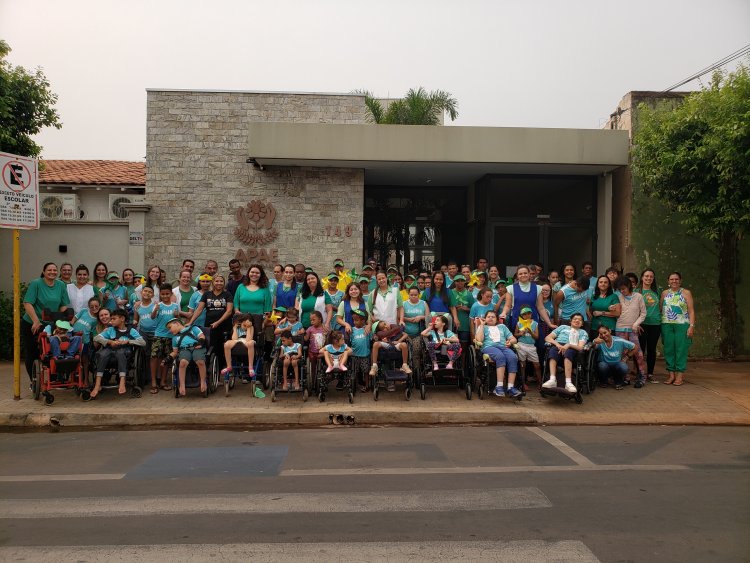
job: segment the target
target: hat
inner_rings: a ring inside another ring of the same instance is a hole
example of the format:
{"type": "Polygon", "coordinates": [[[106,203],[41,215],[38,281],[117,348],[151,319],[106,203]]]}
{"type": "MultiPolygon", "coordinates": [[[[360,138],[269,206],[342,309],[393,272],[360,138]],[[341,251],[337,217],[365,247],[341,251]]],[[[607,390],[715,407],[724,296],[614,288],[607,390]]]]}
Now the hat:
{"type": "Polygon", "coordinates": [[[466,281],[466,280],[465,276],[461,274],[458,274],[452,278],[454,282],[459,281],[466,281]]]}
{"type": "Polygon", "coordinates": [[[278,306],[274,308],[275,311],[286,312],[287,312],[287,308],[283,306],[278,306]]]}
{"type": "Polygon", "coordinates": [[[376,332],[379,325],[381,321],[376,321],[372,323],[372,332],[376,332]]]}
{"type": "Polygon", "coordinates": [[[211,275],[207,274],[203,273],[205,274],[200,275],[198,278],[199,281],[212,281],[213,279],[211,275]]]}
{"type": "Polygon", "coordinates": [[[398,268],[394,267],[396,266],[390,265],[392,266],[388,266],[386,271],[388,272],[392,271],[398,273],[398,268]]]}
{"type": "Polygon", "coordinates": [[[472,273],[473,276],[477,276],[482,275],[486,277],[487,277],[487,272],[483,270],[474,270],[472,273]]]}
{"type": "Polygon", "coordinates": [[[416,280],[416,276],[412,274],[407,274],[404,278],[404,280],[410,279],[411,278],[412,280],[416,280]]]}
{"type": "Polygon", "coordinates": [[[530,307],[526,306],[520,309],[520,315],[522,315],[528,313],[532,313],[532,309],[530,307]]]}
{"type": "Polygon", "coordinates": [[[314,273],[314,270],[310,267],[308,267],[304,270],[306,274],[314,273]]]}
{"type": "Polygon", "coordinates": [[[177,318],[172,318],[174,319],[170,319],[166,324],[166,326],[169,326],[174,323],[178,323],[182,325],[184,325],[183,321],[181,319],[177,318]]]}
{"type": "Polygon", "coordinates": [[[368,270],[366,269],[373,270],[374,270],[374,267],[369,264],[364,264],[361,269],[363,271],[368,270]]]}
{"type": "Polygon", "coordinates": [[[367,312],[360,309],[352,309],[351,313],[353,314],[351,315],[356,315],[362,317],[367,317],[367,312]]]}
{"type": "Polygon", "coordinates": [[[328,274],[327,279],[330,280],[334,279],[339,280],[339,276],[336,272],[332,272],[328,274]]]}
{"type": "Polygon", "coordinates": [[[118,276],[117,272],[111,271],[113,272],[109,272],[106,277],[107,280],[112,279],[119,279],[119,274],[118,276]]]}
{"type": "Polygon", "coordinates": [[[55,324],[56,327],[68,331],[72,330],[72,327],[68,321],[61,320],[57,320],[55,324]]]}
{"type": "Polygon", "coordinates": [[[494,283],[499,284],[508,285],[507,280],[503,279],[504,278],[500,278],[494,283]]]}
{"type": "Polygon", "coordinates": [[[334,267],[339,266],[344,267],[344,261],[339,259],[334,261],[334,267]]]}
{"type": "Polygon", "coordinates": [[[362,276],[358,278],[357,282],[358,284],[365,283],[369,283],[370,279],[365,276],[362,276]]]}

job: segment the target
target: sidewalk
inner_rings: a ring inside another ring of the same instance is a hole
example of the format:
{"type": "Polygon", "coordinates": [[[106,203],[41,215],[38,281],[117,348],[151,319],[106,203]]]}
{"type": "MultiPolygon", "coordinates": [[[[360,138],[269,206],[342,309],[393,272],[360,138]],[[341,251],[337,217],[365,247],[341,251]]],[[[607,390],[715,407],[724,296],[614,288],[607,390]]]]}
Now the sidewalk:
{"type": "MultiPolygon", "coordinates": [[[[329,415],[353,415],[356,425],[516,424],[587,425],[643,424],[694,425],[750,425],[750,363],[690,362],[684,386],[676,387],[652,383],[641,389],[630,387],[617,391],[612,388],[598,389],[591,395],[583,395],[583,404],[556,398],[541,398],[535,388],[520,402],[492,397],[482,401],[475,397],[468,402],[463,392],[451,387],[428,388],[427,399],[422,401],[416,392],[407,403],[402,390],[391,394],[383,390],[377,402],[373,401],[372,394],[357,394],[351,406],[343,393],[331,391],[324,404],[312,397],[304,404],[299,394],[280,396],[274,404],[269,397],[261,400],[250,398],[250,386],[238,384],[227,398],[222,388],[205,400],[195,389],[189,389],[187,398],[176,400],[171,391],[150,395],[147,389],[141,399],[121,398],[113,391],[106,391],[95,401],[85,403],[71,391],[57,391],[51,407],[31,398],[26,374],[22,365],[22,400],[14,401],[12,395],[12,363],[0,362],[0,429],[47,427],[125,427],[145,429],[152,426],[241,427],[292,425],[321,426],[330,424],[329,415]]],[[[663,364],[657,364],[657,380],[664,381],[663,364]]]]}

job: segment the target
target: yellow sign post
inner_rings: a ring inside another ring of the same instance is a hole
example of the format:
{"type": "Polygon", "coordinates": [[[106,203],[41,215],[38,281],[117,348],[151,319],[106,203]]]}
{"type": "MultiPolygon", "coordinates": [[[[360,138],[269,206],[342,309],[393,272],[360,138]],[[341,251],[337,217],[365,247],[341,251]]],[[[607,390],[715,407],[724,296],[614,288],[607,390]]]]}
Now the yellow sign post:
{"type": "Polygon", "coordinates": [[[20,400],[20,379],[21,357],[20,334],[20,230],[14,228],[12,237],[13,241],[13,309],[14,313],[13,318],[13,331],[14,347],[13,351],[14,371],[14,400],[20,400]]]}

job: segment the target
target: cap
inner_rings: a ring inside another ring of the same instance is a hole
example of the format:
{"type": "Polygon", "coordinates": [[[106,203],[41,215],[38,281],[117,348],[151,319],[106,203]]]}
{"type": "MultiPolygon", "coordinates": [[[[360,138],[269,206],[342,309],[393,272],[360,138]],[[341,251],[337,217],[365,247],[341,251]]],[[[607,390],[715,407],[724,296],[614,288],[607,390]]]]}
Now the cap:
{"type": "Polygon", "coordinates": [[[357,283],[369,283],[370,279],[365,276],[362,276],[357,279],[357,283]]]}
{"type": "Polygon", "coordinates": [[[181,325],[184,325],[183,321],[181,319],[177,318],[172,318],[174,319],[170,319],[166,324],[166,326],[170,326],[171,324],[178,323],[181,325]]]}
{"type": "Polygon", "coordinates": [[[370,269],[368,270],[374,270],[374,267],[369,264],[364,264],[361,269],[363,271],[370,269]]]}
{"type": "Polygon", "coordinates": [[[388,272],[392,271],[397,273],[398,271],[398,269],[394,266],[392,265],[387,267],[387,272],[388,272]]]}
{"type": "Polygon", "coordinates": [[[203,274],[198,277],[199,282],[200,281],[212,281],[213,279],[211,275],[207,274],[203,274]]]}
{"type": "Polygon", "coordinates": [[[461,274],[458,274],[452,278],[454,282],[459,281],[466,281],[466,280],[465,276],[461,274]]]}
{"type": "Polygon", "coordinates": [[[335,260],[334,263],[334,268],[335,266],[339,266],[343,267],[344,265],[344,264],[343,260],[335,260]]]}
{"type": "Polygon", "coordinates": [[[109,272],[106,277],[107,280],[112,279],[119,279],[119,274],[118,276],[117,272],[111,271],[113,272],[109,272]]]}
{"type": "Polygon", "coordinates": [[[412,274],[407,274],[404,278],[404,280],[410,279],[415,280],[416,280],[416,276],[412,274]]]}
{"type": "Polygon", "coordinates": [[[68,331],[72,330],[72,327],[68,321],[61,320],[57,320],[55,324],[56,327],[68,331]]]}
{"type": "Polygon", "coordinates": [[[474,270],[472,273],[472,275],[477,276],[482,275],[486,277],[487,277],[487,272],[483,270],[474,270]]]}
{"type": "Polygon", "coordinates": [[[379,326],[381,321],[375,321],[372,325],[372,331],[375,332],[377,331],[378,326],[379,326]]]}
{"type": "Polygon", "coordinates": [[[287,312],[287,308],[283,306],[278,306],[274,308],[275,311],[286,312],[287,312]]]}
{"type": "Polygon", "coordinates": [[[308,267],[304,270],[306,274],[314,273],[314,270],[310,267],[308,267]]]}
{"type": "Polygon", "coordinates": [[[496,285],[497,284],[507,285],[507,280],[503,279],[504,278],[500,278],[496,281],[496,285]]]}
{"type": "Polygon", "coordinates": [[[367,317],[367,312],[360,309],[352,309],[351,313],[354,315],[362,317],[367,317]]]}
{"type": "Polygon", "coordinates": [[[327,279],[330,280],[334,279],[338,280],[339,279],[339,275],[335,272],[332,272],[328,274],[327,279]]]}
{"type": "Polygon", "coordinates": [[[522,315],[528,313],[532,313],[532,309],[530,307],[526,306],[520,309],[520,315],[522,315]]]}

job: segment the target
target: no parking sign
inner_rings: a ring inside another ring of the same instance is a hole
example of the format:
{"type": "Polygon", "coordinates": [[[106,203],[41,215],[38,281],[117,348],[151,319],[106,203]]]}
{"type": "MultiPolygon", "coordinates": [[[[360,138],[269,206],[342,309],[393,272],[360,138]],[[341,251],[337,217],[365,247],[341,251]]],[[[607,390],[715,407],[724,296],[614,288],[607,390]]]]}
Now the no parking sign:
{"type": "Polygon", "coordinates": [[[16,229],[39,229],[39,205],[38,172],[36,159],[4,153],[0,153],[0,227],[16,229]]]}

